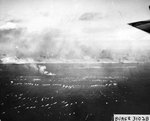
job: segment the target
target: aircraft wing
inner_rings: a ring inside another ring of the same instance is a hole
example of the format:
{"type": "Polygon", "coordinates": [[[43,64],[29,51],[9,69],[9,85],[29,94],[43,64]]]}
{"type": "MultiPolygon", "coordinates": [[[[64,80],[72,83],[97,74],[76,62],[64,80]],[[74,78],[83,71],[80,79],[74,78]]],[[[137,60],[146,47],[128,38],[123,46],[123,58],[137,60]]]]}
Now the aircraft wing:
{"type": "Polygon", "coordinates": [[[130,25],[144,31],[150,34],[150,20],[146,20],[148,21],[142,21],[131,23],[128,24],[130,25]]]}

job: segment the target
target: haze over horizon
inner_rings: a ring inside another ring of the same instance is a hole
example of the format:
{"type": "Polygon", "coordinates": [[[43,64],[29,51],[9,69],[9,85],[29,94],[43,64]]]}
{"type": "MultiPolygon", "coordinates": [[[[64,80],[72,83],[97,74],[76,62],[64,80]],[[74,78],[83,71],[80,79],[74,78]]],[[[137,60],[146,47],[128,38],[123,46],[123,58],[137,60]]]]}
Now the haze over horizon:
{"type": "Polygon", "coordinates": [[[119,0],[75,0],[8,0],[0,0],[0,58],[9,57],[15,57],[23,59],[29,58],[34,60],[38,60],[42,61],[47,60],[72,60],[76,59],[83,60],[101,60],[105,59],[112,60],[119,60],[121,59],[131,61],[150,61],[150,48],[150,35],[128,25],[128,23],[144,20],[150,19],[150,12],[148,8],[150,2],[147,0],[125,0],[127,1],[119,0]]]}

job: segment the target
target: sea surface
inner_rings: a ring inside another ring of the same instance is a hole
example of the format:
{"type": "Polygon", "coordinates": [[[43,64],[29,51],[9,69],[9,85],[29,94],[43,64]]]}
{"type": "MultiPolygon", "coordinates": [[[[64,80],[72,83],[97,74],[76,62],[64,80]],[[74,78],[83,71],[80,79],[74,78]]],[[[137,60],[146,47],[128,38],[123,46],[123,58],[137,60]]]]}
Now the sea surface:
{"type": "Polygon", "coordinates": [[[113,121],[113,114],[150,114],[150,64],[146,63],[138,64],[140,63],[126,63],[128,64],[120,63],[54,63],[37,63],[33,64],[30,63],[26,64],[0,64],[0,121],[113,121]]]}

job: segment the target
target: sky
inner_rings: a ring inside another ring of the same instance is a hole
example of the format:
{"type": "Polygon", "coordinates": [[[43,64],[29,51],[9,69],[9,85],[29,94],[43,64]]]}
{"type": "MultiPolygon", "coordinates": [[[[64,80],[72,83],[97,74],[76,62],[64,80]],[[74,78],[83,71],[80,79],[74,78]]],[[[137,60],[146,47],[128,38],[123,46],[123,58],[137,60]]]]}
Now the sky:
{"type": "Polygon", "coordinates": [[[150,12],[148,8],[150,4],[149,0],[0,0],[0,54],[2,55],[13,56],[21,58],[28,58],[39,59],[44,60],[45,58],[52,59],[93,59],[101,57],[104,55],[107,56],[110,54],[115,58],[125,55],[129,55],[128,60],[134,57],[141,56],[145,58],[149,53],[150,39],[150,35],[142,31],[132,27],[127,24],[129,23],[144,20],[150,20],[150,12]]]}

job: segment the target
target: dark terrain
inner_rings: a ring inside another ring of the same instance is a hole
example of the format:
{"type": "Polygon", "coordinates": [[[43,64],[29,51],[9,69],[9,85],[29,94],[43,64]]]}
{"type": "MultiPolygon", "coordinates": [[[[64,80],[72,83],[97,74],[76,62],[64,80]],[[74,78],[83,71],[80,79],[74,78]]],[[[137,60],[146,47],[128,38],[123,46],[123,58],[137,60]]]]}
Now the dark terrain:
{"type": "Polygon", "coordinates": [[[1,64],[0,67],[0,120],[3,121],[109,121],[113,120],[113,114],[150,114],[150,64],[132,64],[134,63],[126,64],[120,63],[116,64],[112,64],[88,63],[85,64],[81,63],[71,63],[67,64],[63,63],[52,63],[48,64],[1,64]],[[40,72],[39,66],[46,66],[46,71],[53,73],[52,75],[47,75],[40,72]]]}

